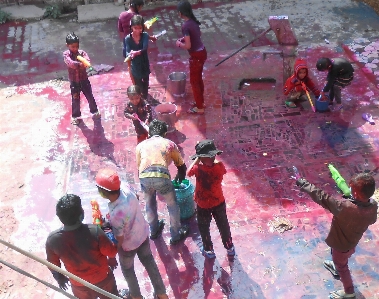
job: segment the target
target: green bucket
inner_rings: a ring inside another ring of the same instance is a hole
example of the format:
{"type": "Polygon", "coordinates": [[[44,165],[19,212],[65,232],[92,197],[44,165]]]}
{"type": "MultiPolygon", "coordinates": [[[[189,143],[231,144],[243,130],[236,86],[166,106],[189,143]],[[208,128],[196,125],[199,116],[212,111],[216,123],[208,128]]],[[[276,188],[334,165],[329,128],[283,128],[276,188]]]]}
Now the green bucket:
{"type": "Polygon", "coordinates": [[[176,196],[178,205],[179,205],[180,209],[180,218],[183,219],[187,219],[193,216],[193,215],[195,211],[194,192],[194,186],[189,180],[185,179],[179,184],[174,180],[172,182],[175,189],[176,196]]]}

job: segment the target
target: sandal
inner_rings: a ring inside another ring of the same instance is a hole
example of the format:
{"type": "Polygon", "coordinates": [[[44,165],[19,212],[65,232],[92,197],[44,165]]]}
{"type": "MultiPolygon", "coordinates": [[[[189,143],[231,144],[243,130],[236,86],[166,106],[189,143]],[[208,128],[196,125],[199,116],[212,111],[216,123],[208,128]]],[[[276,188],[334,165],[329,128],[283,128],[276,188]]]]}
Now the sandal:
{"type": "Polygon", "coordinates": [[[292,101],[285,101],[285,105],[290,108],[296,108],[297,107],[295,103],[292,101]]]}
{"type": "Polygon", "coordinates": [[[190,109],[187,111],[187,113],[192,114],[200,114],[200,115],[204,114],[204,109],[199,109],[196,107],[194,107],[190,109]]]}
{"type": "Polygon", "coordinates": [[[175,240],[174,241],[171,237],[170,241],[170,245],[174,245],[185,239],[189,233],[189,227],[184,225],[180,228],[179,233],[179,238],[175,240]]]}
{"type": "Polygon", "coordinates": [[[329,298],[332,299],[339,299],[352,298],[356,298],[356,297],[355,293],[349,294],[345,293],[344,290],[337,290],[339,291],[334,291],[330,293],[329,298]]]}
{"type": "Polygon", "coordinates": [[[330,260],[325,260],[323,263],[324,267],[331,272],[331,273],[336,279],[339,278],[339,274],[335,267],[334,262],[330,260]]]}

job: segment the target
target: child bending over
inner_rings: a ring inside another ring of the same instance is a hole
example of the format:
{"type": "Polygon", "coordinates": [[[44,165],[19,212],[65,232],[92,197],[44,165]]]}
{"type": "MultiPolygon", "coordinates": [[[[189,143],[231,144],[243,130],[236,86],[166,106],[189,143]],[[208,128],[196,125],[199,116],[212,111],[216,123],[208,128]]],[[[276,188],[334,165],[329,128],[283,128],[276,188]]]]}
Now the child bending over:
{"type": "Polygon", "coordinates": [[[334,291],[330,293],[330,298],[334,299],[349,298],[355,298],[355,293],[350,271],[348,265],[348,259],[355,253],[355,249],[363,234],[368,228],[368,226],[374,224],[377,219],[377,202],[369,198],[374,194],[375,188],[375,182],[373,177],[365,172],[354,176],[349,183],[351,190],[352,198],[348,199],[337,199],[330,196],[303,178],[298,179],[296,183],[303,191],[309,194],[312,200],[332,213],[333,215],[330,231],[325,241],[331,247],[332,261],[328,260],[324,261],[324,266],[335,276],[339,276],[344,288],[343,290],[334,291]]]}
{"type": "Polygon", "coordinates": [[[332,111],[337,111],[343,108],[341,98],[341,89],[349,85],[354,77],[354,69],[350,62],[343,58],[337,58],[331,59],[323,57],[318,60],[316,66],[318,70],[323,72],[326,71],[328,72],[326,84],[321,93],[324,95],[325,92],[329,92],[330,105],[334,105],[333,104],[334,97],[336,99],[337,105],[332,111]]]}
{"type": "Polygon", "coordinates": [[[212,140],[202,140],[195,146],[196,154],[190,158],[195,160],[189,168],[187,175],[196,177],[195,201],[197,204],[197,217],[198,225],[203,244],[201,251],[204,256],[208,258],[215,258],[215,255],[210,233],[210,224],[213,216],[221,236],[223,244],[227,251],[227,256],[235,256],[235,251],[231,235],[230,228],[226,212],[226,206],[221,184],[223,177],[226,173],[225,165],[222,162],[215,160],[215,156],[223,153],[216,148],[212,140]]]}
{"type": "Polygon", "coordinates": [[[136,85],[128,86],[127,93],[128,97],[130,101],[128,102],[124,112],[125,117],[131,119],[135,128],[137,136],[137,144],[148,138],[148,133],[145,128],[141,125],[140,120],[147,125],[152,121],[152,115],[151,106],[145,102],[145,100],[141,98],[142,96],[140,87],[136,85]]]}
{"type": "Polygon", "coordinates": [[[295,61],[294,70],[294,74],[286,80],[284,87],[284,95],[289,97],[285,102],[286,106],[292,108],[296,108],[296,102],[300,101],[301,102],[307,101],[306,89],[309,89],[315,96],[317,98],[319,97],[320,93],[319,89],[315,85],[311,78],[308,75],[308,68],[306,63],[303,59],[299,59],[295,61]]]}

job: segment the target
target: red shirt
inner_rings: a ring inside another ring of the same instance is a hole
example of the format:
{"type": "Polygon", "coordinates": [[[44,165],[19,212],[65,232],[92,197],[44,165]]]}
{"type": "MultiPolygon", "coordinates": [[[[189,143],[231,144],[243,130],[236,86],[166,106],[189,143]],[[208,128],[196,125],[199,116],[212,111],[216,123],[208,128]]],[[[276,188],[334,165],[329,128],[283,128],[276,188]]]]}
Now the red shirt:
{"type": "MultiPolygon", "coordinates": [[[[46,243],[46,248],[47,260],[60,268],[62,261],[67,271],[93,284],[103,281],[107,276],[110,270],[108,266],[107,257],[115,257],[117,253],[117,248],[108,238],[102,230],[97,225],[87,224],[83,224],[78,228],[71,231],[67,231],[59,229],[49,234],[46,243]]],[[[70,279],[71,284],[80,286],[83,285],[74,280],[70,279]]]]}
{"type": "Polygon", "coordinates": [[[223,163],[218,161],[211,166],[206,166],[202,164],[197,164],[188,172],[188,176],[196,176],[195,201],[201,208],[207,209],[214,207],[219,205],[225,201],[221,185],[223,177],[227,172],[223,163]]]}

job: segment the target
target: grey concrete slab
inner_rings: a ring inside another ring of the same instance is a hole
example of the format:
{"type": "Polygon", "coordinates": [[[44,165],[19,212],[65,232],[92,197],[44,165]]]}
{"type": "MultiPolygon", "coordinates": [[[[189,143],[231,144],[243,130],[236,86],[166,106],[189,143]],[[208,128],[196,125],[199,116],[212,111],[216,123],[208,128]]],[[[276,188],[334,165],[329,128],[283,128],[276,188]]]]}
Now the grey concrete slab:
{"type": "Polygon", "coordinates": [[[116,5],[113,3],[101,3],[103,4],[98,4],[80,5],[77,7],[78,11],[78,22],[90,22],[103,20],[115,18],[118,18],[121,12],[125,10],[123,5],[116,5]]]}
{"type": "Polygon", "coordinates": [[[15,5],[11,6],[3,7],[2,10],[11,14],[11,19],[16,19],[14,20],[21,19],[26,19],[30,20],[35,19],[40,19],[43,17],[45,10],[34,5],[15,5]]]}

